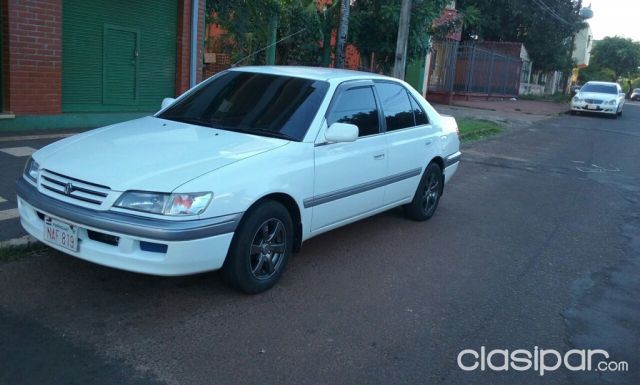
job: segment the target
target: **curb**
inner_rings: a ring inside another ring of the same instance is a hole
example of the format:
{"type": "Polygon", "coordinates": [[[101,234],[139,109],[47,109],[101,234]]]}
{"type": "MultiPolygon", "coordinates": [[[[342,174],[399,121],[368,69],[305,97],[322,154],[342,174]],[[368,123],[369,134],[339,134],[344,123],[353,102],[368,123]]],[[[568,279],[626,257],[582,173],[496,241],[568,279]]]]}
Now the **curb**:
{"type": "Polygon", "coordinates": [[[0,142],[16,141],[27,140],[50,139],[55,139],[69,137],[78,133],[72,133],[49,134],[33,135],[24,135],[20,136],[20,135],[0,137],[0,142]]]}
{"type": "Polygon", "coordinates": [[[3,241],[0,241],[0,248],[14,247],[27,246],[33,244],[38,243],[37,239],[30,235],[25,235],[23,236],[3,241]]]}

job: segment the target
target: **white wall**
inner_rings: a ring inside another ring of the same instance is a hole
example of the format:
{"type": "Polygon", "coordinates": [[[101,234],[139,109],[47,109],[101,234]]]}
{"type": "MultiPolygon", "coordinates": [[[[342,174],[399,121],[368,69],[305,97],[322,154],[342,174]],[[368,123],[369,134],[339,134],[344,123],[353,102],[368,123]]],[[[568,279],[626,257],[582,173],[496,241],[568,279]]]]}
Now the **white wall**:
{"type": "Polygon", "coordinates": [[[593,35],[590,27],[588,26],[576,34],[574,40],[574,49],[572,55],[572,57],[575,61],[578,67],[585,67],[589,65],[590,56],[592,45],[593,39],[593,35]]]}

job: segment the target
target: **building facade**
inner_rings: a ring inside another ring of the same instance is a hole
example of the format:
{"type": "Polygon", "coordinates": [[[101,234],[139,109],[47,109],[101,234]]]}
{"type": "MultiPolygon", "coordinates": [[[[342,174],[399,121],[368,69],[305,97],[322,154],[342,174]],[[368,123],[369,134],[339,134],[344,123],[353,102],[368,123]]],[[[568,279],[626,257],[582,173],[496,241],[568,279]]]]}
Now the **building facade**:
{"type": "Polygon", "coordinates": [[[0,129],[88,127],[124,120],[156,111],[164,97],[176,96],[188,89],[192,77],[191,58],[195,56],[196,82],[201,80],[202,44],[204,33],[204,0],[94,0],[90,1],[70,0],[7,0],[1,4],[1,54],[2,67],[0,85],[2,89],[0,129]],[[192,26],[197,41],[196,52],[192,56],[192,26]]]}

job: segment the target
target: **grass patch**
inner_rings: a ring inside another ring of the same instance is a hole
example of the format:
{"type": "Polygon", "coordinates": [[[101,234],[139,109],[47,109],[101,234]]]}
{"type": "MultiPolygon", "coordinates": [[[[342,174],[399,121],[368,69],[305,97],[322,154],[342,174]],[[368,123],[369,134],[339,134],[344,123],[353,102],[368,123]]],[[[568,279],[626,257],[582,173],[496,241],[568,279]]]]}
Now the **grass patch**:
{"type": "Polygon", "coordinates": [[[504,129],[502,125],[491,121],[475,119],[461,118],[457,119],[460,135],[460,139],[464,142],[479,140],[501,133],[504,129]]]}
{"type": "Polygon", "coordinates": [[[0,248],[0,263],[7,262],[15,261],[31,256],[40,254],[48,249],[44,244],[40,243],[34,243],[29,245],[17,246],[12,246],[4,247],[0,248]]]}

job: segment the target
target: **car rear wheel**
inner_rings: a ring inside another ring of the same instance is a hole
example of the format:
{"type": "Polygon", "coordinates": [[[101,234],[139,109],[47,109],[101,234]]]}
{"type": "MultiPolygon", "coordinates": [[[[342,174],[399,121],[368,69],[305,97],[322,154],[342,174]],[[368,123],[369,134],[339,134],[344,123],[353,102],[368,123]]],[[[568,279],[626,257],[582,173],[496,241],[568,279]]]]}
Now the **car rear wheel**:
{"type": "Polygon", "coordinates": [[[412,202],[403,206],[404,213],[410,218],[419,221],[423,221],[427,220],[433,216],[437,208],[442,192],[444,178],[441,167],[436,163],[433,162],[428,165],[418,186],[412,202]]]}
{"type": "Polygon", "coordinates": [[[224,279],[234,287],[246,293],[251,294],[263,292],[271,288],[279,279],[293,250],[293,225],[291,217],[287,209],[278,202],[267,201],[252,209],[246,213],[235,233],[223,269],[224,279]]]}

